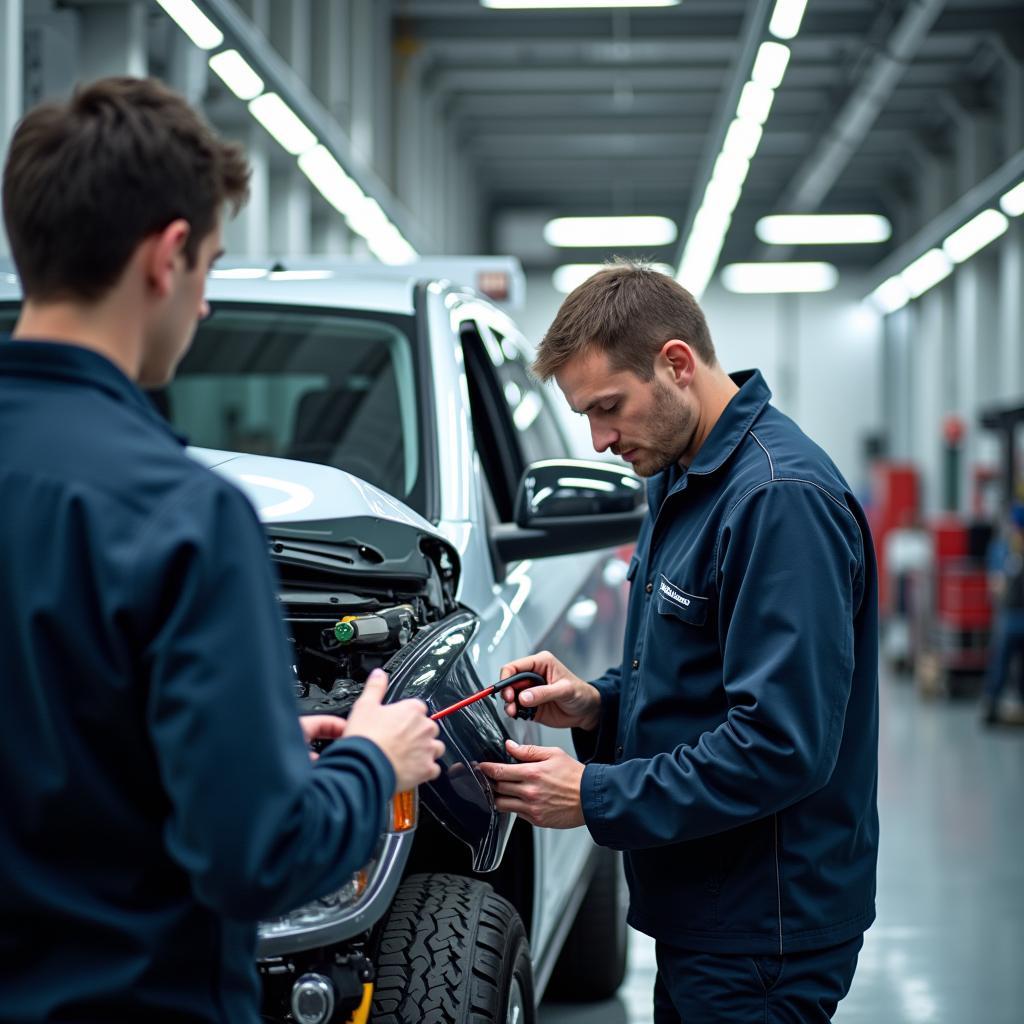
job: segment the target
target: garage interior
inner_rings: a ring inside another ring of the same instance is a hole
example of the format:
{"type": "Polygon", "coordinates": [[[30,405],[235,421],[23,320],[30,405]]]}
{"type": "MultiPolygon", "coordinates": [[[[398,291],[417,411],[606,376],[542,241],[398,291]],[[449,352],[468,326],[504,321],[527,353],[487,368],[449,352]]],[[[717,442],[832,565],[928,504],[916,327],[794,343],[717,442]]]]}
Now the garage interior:
{"type": "MultiPolygon", "coordinates": [[[[0,0],[0,152],[23,113],[43,99],[67,95],[76,83],[109,74],[156,75],[187,96],[224,135],[245,142],[254,170],[251,201],[226,231],[226,271],[329,260],[398,264],[418,258],[468,257],[466,268],[490,267],[471,282],[503,304],[533,345],[541,339],[566,291],[616,255],[658,263],[700,299],[725,369],[761,368],[779,407],[828,451],[870,512],[882,581],[879,913],[866,938],[854,986],[835,1020],[919,1024],[1019,1022],[1024,1004],[1024,819],[1019,809],[1024,773],[1024,664],[1015,659],[998,708],[982,707],[982,681],[993,654],[997,602],[988,589],[990,551],[1024,492],[1024,7],[1022,0],[807,0],[786,23],[773,0],[663,0],[657,3],[514,3],[501,0],[206,0],[195,5],[149,0],[0,0]],[[648,237],[609,242],[608,225],[558,238],[559,218],[643,218],[648,237]],[[856,239],[798,233],[807,223],[766,217],[867,214],[856,239]],[[293,120],[280,123],[260,97],[283,99],[293,120]],[[334,166],[354,186],[345,196],[332,191],[334,166]]],[[[544,1001],[542,1024],[648,1023],[655,966],[652,941],[634,932],[626,981],[614,999],[593,1006],[544,1001]]],[[[574,420],[580,452],[587,458],[588,432],[574,420]]]]}

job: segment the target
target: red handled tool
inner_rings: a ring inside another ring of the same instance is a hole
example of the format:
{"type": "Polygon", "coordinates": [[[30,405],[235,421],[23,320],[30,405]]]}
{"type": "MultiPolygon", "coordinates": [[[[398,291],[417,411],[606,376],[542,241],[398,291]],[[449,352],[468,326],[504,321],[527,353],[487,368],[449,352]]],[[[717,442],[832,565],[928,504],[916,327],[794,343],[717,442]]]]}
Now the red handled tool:
{"type": "Polygon", "coordinates": [[[536,708],[523,708],[518,699],[518,692],[533,685],[546,685],[546,680],[537,673],[529,672],[520,672],[509,677],[431,715],[431,719],[436,721],[446,717],[482,699],[498,694],[507,687],[511,686],[516,692],[517,718],[526,719],[531,719],[535,716],[536,708]]]}

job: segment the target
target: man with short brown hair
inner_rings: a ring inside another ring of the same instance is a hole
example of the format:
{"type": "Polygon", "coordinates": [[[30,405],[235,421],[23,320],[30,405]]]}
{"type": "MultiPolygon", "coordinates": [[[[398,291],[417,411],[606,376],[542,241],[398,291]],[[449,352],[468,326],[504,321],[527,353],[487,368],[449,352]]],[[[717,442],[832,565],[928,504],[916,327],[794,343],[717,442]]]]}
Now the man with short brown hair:
{"type": "Polygon", "coordinates": [[[263,530],[242,492],[191,459],[140,389],[168,382],[207,309],[204,278],[221,249],[221,213],[245,200],[249,169],[239,147],[222,142],[181,97],[155,81],[114,77],[80,88],[69,101],[36,108],[16,128],[4,172],[2,208],[25,299],[12,339],[0,342],[0,684],[4,714],[0,718],[0,1021],[21,1024],[43,1021],[256,1024],[260,1000],[255,965],[256,922],[333,891],[372,857],[392,794],[436,777],[443,747],[421,701],[382,705],[386,677],[371,678],[347,721],[316,716],[296,723],[291,666],[263,530]],[[312,765],[304,738],[336,739],[312,765]]]}
{"type": "Polygon", "coordinates": [[[534,368],[542,378],[554,377],[571,407],[589,419],[595,450],[617,453],[648,479],[649,510],[627,574],[632,584],[622,663],[592,683],[578,677],[546,651],[519,659],[502,672],[538,671],[548,683],[519,694],[544,725],[573,728],[580,763],[559,749],[508,744],[519,764],[482,766],[497,787],[497,806],[546,827],[587,826],[598,844],[624,851],[631,898],[630,923],[656,939],[655,1021],[825,1021],[849,989],[864,931],[873,922],[877,847],[877,636],[876,573],[867,521],[832,460],[769,403],[770,392],[757,371],[727,375],[718,363],[702,312],[692,296],[672,279],[642,267],[622,263],[597,273],[567,298],[540,347],[534,368]]]}

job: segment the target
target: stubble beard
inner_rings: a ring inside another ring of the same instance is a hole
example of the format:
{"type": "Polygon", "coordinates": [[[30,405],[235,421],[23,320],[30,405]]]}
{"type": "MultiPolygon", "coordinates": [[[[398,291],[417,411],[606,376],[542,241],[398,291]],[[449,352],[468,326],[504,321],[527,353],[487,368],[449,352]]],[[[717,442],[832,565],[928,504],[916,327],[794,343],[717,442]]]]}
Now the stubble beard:
{"type": "Polygon", "coordinates": [[[649,420],[649,438],[641,447],[638,459],[631,466],[637,475],[647,478],[659,473],[678,462],[691,443],[696,427],[697,416],[694,410],[660,382],[656,380],[654,389],[649,420]]]}

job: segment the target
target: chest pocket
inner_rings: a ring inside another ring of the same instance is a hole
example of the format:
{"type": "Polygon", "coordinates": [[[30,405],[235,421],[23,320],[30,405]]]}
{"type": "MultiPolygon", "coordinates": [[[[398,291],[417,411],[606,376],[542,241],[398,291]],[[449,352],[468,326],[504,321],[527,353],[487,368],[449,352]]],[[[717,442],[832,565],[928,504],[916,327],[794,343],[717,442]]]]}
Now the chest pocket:
{"type": "Polygon", "coordinates": [[[659,573],[656,586],[657,610],[660,615],[674,618],[694,626],[704,626],[707,620],[709,605],[708,598],[690,593],[677,586],[663,574],[659,573]]]}

